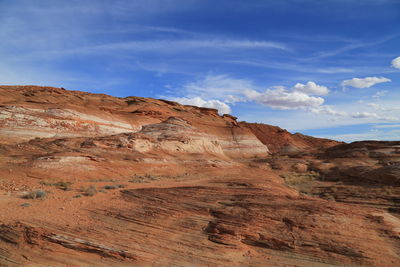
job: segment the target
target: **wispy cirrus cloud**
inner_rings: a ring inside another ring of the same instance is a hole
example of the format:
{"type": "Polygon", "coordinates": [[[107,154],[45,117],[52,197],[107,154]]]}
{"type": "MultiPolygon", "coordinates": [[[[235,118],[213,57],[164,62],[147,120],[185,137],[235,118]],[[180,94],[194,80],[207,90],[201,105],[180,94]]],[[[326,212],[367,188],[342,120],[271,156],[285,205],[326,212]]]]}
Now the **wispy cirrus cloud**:
{"type": "Polygon", "coordinates": [[[372,127],[377,128],[399,128],[400,130],[400,124],[381,124],[379,125],[375,125],[372,127]]]}
{"type": "Polygon", "coordinates": [[[249,90],[253,90],[256,88],[258,88],[252,81],[244,79],[233,78],[227,75],[208,75],[203,78],[195,81],[186,83],[181,90],[181,93],[191,96],[199,96],[205,98],[215,98],[224,99],[230,96],[240,97],[244,91],[249,90]]]}
{"type": "Polygon", "coordinates": [[[379,90],[381,91],[377,91],[372,97],[373,98],[377,98],[375,99],[383,97],[389,92],[386,90],[379,90]]]}
{"type": "Polygon", "coordinates": [[[398,37],[400,35],[398,34],[393,34],[388,36],[387,36],[372,42],[366,41],[354,41],[353,43],[347,44],[346,45],[339,48],[326,51],[318,52],[313,56],[309,58],[304,59],[306,60],[310,60],[321,59],[325,58],[339,55],[343,53],[351,51],[355,49],[366,47],[376,46],[382,44],[391,40],[398,37]]]}
{"type": "Polygon", "coordinates": [[[340,111],[333,108],[335,107],[328,105],[323,105],[316,108],[311,108],[311,112],[312,112],[316,114],[323,114],[333,116],[338,116],[342,117],[344,116],[348,116],[348,113],[344,111],[340,111]]]}
{"type": "Polygon", "coordinates": [[[194,49],[198,48],[221,49],[267,49],[274,48],[272,49],[290,50],[286,45],[280,43],[265,41],[237,40],[208,39],[210,40],[162,40],[140,41],[131,41],[116,43],[111,43],[87,47],[85,50],[117,50],[121,49],[132,50],[140,50],[144,51],[149,50],[159,50],[160,53],[173,50],[178,51],[182,49],[194,49]]]}
{"type": "Polygon", "coordinates": [[[148,52],[155,52],[160,54],[169,53],[181,53],[186,50],[207,49],[215,50],[220,49],[269,49],[290,50],[287,46],[283,44],[273,42],[263,41],[237,40],[220,40],[216,39],[202,40],[197,39],[177,40],[136,40],[121,42],[115,42],[69,49],[64,50],[48,51],[49,53],[62,54],[92,54],[96,53],[129,51],[148,52]]]}

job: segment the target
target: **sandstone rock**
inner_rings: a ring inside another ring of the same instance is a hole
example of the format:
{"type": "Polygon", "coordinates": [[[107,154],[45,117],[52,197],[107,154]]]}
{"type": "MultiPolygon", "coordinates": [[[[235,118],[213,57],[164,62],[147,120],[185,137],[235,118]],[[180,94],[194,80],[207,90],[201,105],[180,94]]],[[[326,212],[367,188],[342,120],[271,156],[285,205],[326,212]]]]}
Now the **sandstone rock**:
{"type": "Polygon", "coordinates": [[[0,86],[0,266],[276,266],[397,266],[400,259],[398,207],[400,188],[398,182],[399,142],[361,142],[348,144],[291,133],[274,126],[237,122],[235,117],[229,115],[219,116],[216,110],[182,105],[172,101],[138,97],[117,98],[105,95],[70,91],[58,88],[26,86],[0,86]],[[284,173],[307,172],[312,179],[300,180],[304,190],[285,184],[284,173]],[[36,188],[48,193],[46,199],[24,200],[16,188],[28,192],[36,188]],[[84,188],[114,188],[88,197],[84,188]],[[54,184],[70,184],[70,190],[62,190],[54,184]],[[24,207],[27,200],[32,206],[24,207]]]}

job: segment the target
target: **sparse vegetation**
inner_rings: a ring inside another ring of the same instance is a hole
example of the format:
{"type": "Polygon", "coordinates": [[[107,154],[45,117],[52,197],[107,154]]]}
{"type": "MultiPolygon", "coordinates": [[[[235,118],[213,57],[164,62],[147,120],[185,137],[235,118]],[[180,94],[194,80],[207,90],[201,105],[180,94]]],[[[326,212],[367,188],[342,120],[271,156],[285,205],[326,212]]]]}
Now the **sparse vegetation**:
{"type": "Polygon", "coordinates": [[[333,196],[331,192],[321,192],[319,195],[319,197],[324,199],[326,200],[330,200],[335,201],[335,197],[334,194],[333,196]]]}
{"type": "Polygon", "coordinates": [[[383,192],[387,195],[392,195],[393,193],[393,187],[391,186],[384,186],[383,188],[383,192]]]}
{"type": "Polygon", "coordinates": [[[94,196],[97,192],[97,190],[95,186],[92,185],[84,189],[83,190],[84,194],[87,196],[94,196]]]}
{"type": "Polygon", "coordinates": [[[71,189],[72,182],[71,184],[71,182],[67,182],[61,181],[54,183],[43,181],[41,181],[40,184],[47,186],[53,186],[58,187],[56,188],[66,191],[70,191],[71,189]]]}
{"type": "Polygon", "coordinates": [[[301,184],[308,183],[315,180],[319,180],[321,178],[319,173],[312,171],[311,172],[305,173],[299,173],[293,172],[282,174],[281,177],[284,178],[286,184],[290,186],[295,186],[301,184]]]}
{"type": "Polygon", "coordinates": [[[104,189],[111,190],[113,189],[124,188],[127,186],[123,184],[118,184],[116,185],[108,185],[104,186],[104,189]]]}
{"type": "Polygon", "coordinates": [[[46,192],[42,190],[38,189],[39,190],[33,190],[23,195],[23,198],[28,199],[42,199],[46,196],[46,192]]]}
{"type": "Polygon", "coordinates": [[[108,190],[117,189],[118,188],[117,185],[107,185],[103,187],[105,188],[104,189],[108,190]]]}
{"type": "Polygon", "coordinates": [[[311,183],[312,181],[321,179],[320,174],[316,172],[313,171],[305,173],[301,173],[291,172],[283,174],[281,176],[284,180],[286,185],[290,186],[289,187],[297,189],[300,193],[310,195],[312,195],[312,188],[311,183]]]}
{"type": "Polygon", "coordinates": [[[114,179],[91,179],[88,181],[93,182],[116,182],[116,180],[114,179]]]}
{"type": "Polygon", "coordinates": [[[159,177],[158,177],[154,175],[148,174],[144,174],[146,175],[135,175],[132,179],[128,180],[128,182],[135,183],[147,183],[153,181],[159,180],[159,177]]]}

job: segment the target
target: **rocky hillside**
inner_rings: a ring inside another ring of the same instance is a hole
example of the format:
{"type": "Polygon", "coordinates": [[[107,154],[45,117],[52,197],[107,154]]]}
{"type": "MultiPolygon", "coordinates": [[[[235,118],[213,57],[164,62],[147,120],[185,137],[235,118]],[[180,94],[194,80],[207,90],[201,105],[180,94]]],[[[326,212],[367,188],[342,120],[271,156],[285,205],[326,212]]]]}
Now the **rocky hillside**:
{"type": "Polygon", "coordinates": [[[279,127],[265,124],[240,122],[240,125],[250,129],[253,134],[265,145],[268,146],[269,150],[274,153],[281,153],[294,152],[315,150],[319,150],[327,148],[337,145],[341,143],[334,140],[325,139],[309,136],[298,133],[292,134],[286,130],[279,127]]]}
{"type": "Polygon", "coordinates": [[[289,146],[297,150],[332,146],[339,143],[331,140],[320,139],[298,134],[293,135],[288,132],[277,127],[261,124],[237,123],[236,118],[229,115],[219,116],[217,110],[213,109],[182,105],[170,101],[136,97],[118,98],[101,94],[94,94],[49,87],[25,86],[0,86],[0,142],[7,143],[26,141],[36,138],[65,137],[84,137],[104,136],[122,133],[141,132],[151,136],[157,135],[161,130],[163,135],[176,135],[176,131],[188,137],[196,137],[197,142],[204,142],[205,150],[210,149],[215,151],[219,149],[229,156],[243,157],[266,154],[269,147],[272,152],[278,152],[282,147],[289,146]],[[174,123],[181,126],[180,130],[170,128],[174,123]]]}
{"type": "Polygon", "coordinates": [[[274,126],[244,123],[229,115],[219,116],[216,110],[182,105],[171,101],[134,97],[120,98],[47,87],[23,86],[0,86],[0,215],[0,266],[397,266],[400,261],[400,225],[399,142],[361,142],[348,144],[291,133],[274,126]]]}

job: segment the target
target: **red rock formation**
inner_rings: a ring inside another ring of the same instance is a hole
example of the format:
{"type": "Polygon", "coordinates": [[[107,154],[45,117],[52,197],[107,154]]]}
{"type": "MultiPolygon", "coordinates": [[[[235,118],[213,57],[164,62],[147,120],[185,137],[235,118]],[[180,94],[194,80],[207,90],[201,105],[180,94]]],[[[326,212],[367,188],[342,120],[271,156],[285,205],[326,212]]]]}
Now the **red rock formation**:
{"type": "Polygon", "coordinates": [[[400,222],[397,205],[400,194],[397,169],[398,144],[385,142],[341,145],[325,150],[338,142],[291,134],[279,128],[267,125],[239,123],[230,115],[219,116],[215,110],[182,105],[169,101],[135,97],[119,98],[47,87],[19,86],[0,86],[0,266],[323,266],[398,266],[400,259],[400,222]],[[361,171],[348,171],[361,166],[372,176],[359,183],[361,171]],[[289,151],[291,155],[269,154],[267,145],[272,152],[289,151]],[[27,194],[38,189],[45,198],[31,199],[39,194],[27,194]],[[371,178],[374,173],[384,185],[371,178]]]}
{"type": "Polygon", "coordinates": [[[267,145],[271,152],[275,153],[280,152],[294,152],[304,150],[319,150],[328,148],[342,143],[332,140],[307,136],[299,133],[293,134],[289,133],[288,131],[276,126],[269,125],[256,123],[252,123],[240,122],[240,125],[247,127],[252,131],[263,144],[267,145]]]}

